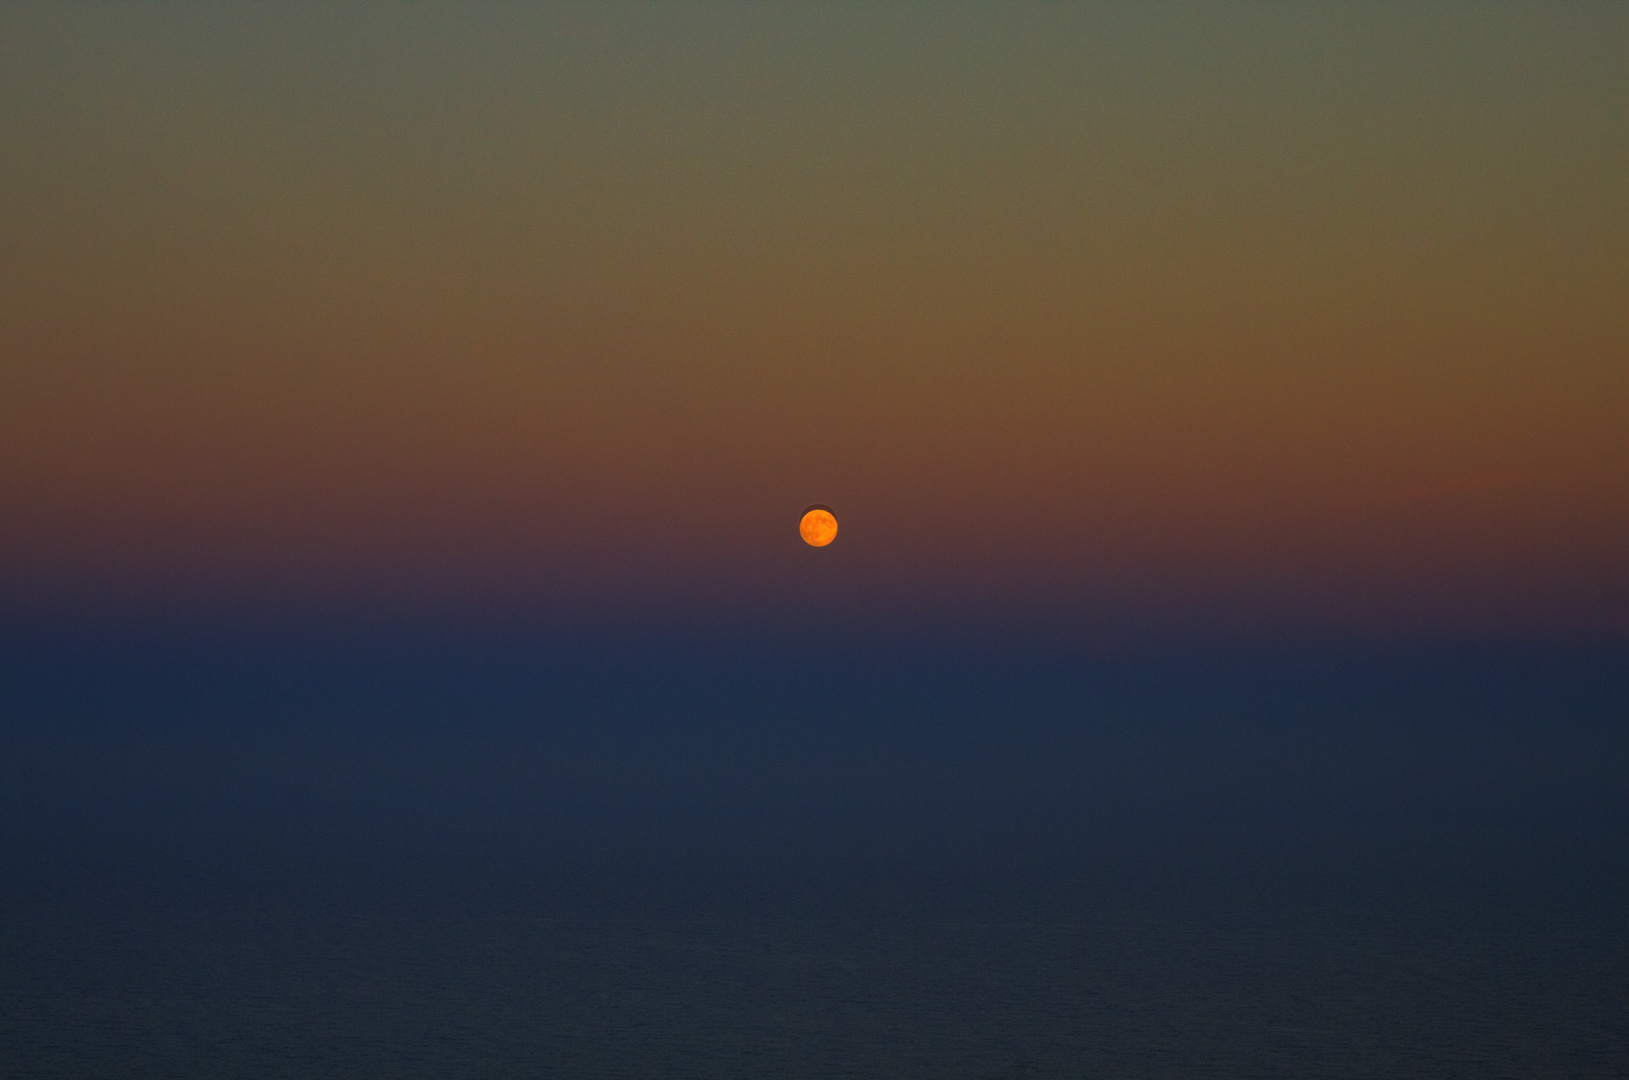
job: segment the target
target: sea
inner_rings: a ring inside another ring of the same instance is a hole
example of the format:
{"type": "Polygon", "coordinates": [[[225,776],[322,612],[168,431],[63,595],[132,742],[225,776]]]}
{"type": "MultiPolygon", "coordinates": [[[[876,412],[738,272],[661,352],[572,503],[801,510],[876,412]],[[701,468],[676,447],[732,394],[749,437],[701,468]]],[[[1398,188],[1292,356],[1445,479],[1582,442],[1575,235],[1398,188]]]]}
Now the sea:
{"type": "Polygon", "coordinates": [[[417,1078],[1061,1080],[1096,1078],[1620,1078],[1629,1076],[1629,874],[1625,873],[1626,676],[1611,653],[1516,662],[1505,656],[1268,667],[1170,689],[1185,660],[1126,675],[991,666],[943,664],[843,683],[824,670],[742,690],[740,677],[617,661],[587,690],[472,695],[488,678],[460,666],[453,693],[340,689],[307,674],[292,697],[239,670],[153,687],[101,673],[94,694],[14,677],[0,758],[0,1078],[417,1078]],[[812,686],[828,692],[822,708],[799,708],[812,686]]]}

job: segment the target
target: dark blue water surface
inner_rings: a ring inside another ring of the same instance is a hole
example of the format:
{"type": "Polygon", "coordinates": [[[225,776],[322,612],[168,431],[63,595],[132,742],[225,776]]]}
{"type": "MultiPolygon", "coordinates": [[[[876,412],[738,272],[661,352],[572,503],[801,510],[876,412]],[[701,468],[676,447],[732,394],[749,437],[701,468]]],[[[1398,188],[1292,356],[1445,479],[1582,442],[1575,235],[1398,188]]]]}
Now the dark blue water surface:
{"type": "Polygon", "coordinates": [[[6,638],[0,751],[0,1077],[1618,1077],[1629,1075],[1629,656],[1620,646],[1426,646],[1091,651],[1059,635],[955,640],[922,632],[830,642],[769,633],[339,632],[33,629],[6,638]]]}

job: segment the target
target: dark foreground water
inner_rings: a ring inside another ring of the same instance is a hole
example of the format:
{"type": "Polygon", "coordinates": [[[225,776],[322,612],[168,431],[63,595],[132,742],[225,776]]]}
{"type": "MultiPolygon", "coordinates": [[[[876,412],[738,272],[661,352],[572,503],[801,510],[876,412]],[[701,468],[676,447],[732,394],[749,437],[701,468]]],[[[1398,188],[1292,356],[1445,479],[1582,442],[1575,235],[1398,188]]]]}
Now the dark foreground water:
{"type": "Polygon", "coordinates": [[[1629,1066],[1629,964],[1622,899],[1609,891],[1462,896],[1431,889],[1384,897],[1244,899],[1184,891],[1059,915],[909,914],[878,908],[829,914],[758,911],[563,915],[523,889],[508,897],[418,885],[368,897],[271,889],[224,897],[101,897],[8,906],[0,965],[0,1070],[6,1077],[651,1077],[694,1078],[999,1077],[1622,1077],[1629,1066]]]}

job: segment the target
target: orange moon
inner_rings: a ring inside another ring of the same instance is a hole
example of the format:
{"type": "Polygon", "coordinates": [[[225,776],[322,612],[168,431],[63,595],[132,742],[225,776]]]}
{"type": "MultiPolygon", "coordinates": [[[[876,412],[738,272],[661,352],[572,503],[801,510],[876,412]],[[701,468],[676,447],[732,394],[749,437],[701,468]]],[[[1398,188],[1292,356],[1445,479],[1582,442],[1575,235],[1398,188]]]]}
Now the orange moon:
{"type": "Polygon", "coordinates": [[[807,544],[816,547],[822,547],[828,545],[835,539],[838,529],[836,518],[829,507],[817,504],[806,509],[799,524],[799,531],[802,538],[807,544]]]}

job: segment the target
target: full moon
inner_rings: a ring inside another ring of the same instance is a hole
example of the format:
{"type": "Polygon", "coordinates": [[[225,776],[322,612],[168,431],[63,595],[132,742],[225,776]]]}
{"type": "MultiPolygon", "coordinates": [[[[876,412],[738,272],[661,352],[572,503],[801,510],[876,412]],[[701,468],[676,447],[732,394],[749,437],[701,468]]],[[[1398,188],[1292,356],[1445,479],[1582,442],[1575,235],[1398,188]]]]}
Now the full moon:
{"type": "Polygon", "coordinates": [[[802,538],[809,545],[819,547],[827,546],[835,539],[838,529],[836,518],[829,507],[817,504],[806,509],[799,524],[799,531],[802,538]]]}

